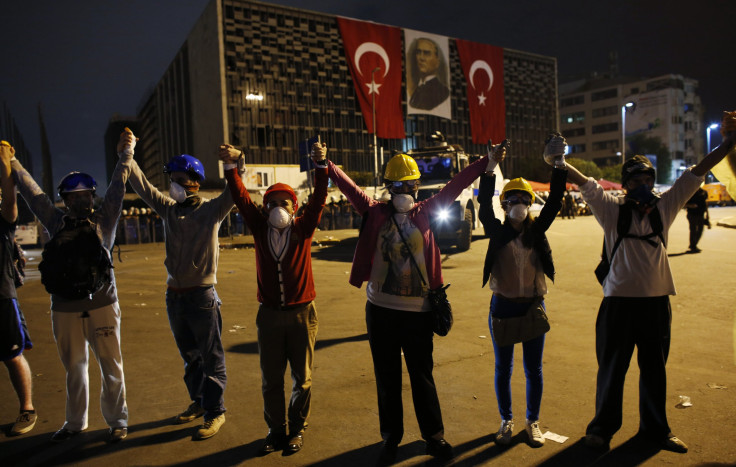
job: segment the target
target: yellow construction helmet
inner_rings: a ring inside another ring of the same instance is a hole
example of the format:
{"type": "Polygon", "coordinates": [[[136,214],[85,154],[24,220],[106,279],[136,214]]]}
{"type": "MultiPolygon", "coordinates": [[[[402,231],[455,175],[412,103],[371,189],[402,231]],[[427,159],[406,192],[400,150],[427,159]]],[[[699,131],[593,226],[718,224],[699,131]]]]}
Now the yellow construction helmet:
{"type": "Polygon", "coordinates": [[[416,180],[420,178],[421,174],[414,158],[406,154],[401,153],[392,157],[387,164],[384,175],[384,179],[390,181],[395,181],[416,180]]]}
{"type": "Polygon", "coordinates": [[[502,192],[500,196],[501,201],[505,200],[506,194],[511,191],[521,191],[527,193],[531,196],[531,201],[534,202],[535,196],[532,187],[528,181],[523,178],[519,177],[519,178],[512,179],[503,187],[502,192]]]}

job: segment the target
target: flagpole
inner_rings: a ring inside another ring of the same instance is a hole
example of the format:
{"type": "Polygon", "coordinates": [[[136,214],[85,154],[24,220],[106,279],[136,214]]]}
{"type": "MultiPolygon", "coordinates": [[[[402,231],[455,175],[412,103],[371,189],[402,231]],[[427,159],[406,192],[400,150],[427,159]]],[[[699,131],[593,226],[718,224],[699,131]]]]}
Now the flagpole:
{"type": "Polygon", "coordinates": [[[309,140],[308,136],[305,140],[305,145],[307,149],[307,167],[306,174],[308,185],[310,195],[312,194],[311,167],[312,167],[310,155],[309,140]]]}
{"type": "MultiPolygon", "coordinates": [[[[376,90],[373,88],[371,93],[372,99],[372,119],[373,141],[374,165],[374,199],[376,199],[377,188],[378,182],[378,152],[377,143],[376,120],[376,115],[375,100],[376,90]]],[[[374,77],[374,73],[380,69],[380,67],[377,67],[372,70],[371,75],[371,84],[375,83],[374,77]]]]}

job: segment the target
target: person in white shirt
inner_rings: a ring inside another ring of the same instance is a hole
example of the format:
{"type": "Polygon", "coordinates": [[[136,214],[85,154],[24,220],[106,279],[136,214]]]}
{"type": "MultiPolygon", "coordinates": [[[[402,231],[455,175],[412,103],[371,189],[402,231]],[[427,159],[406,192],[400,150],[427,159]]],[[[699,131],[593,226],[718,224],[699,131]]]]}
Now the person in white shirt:
{"type": "MultiPolygon", "coordinates": [[[[660,445],[667,450],[683,453],[689,448],[671,432],[666,415],[666,364],[670,344],[671,310],[669,296],[676,293],[666,251],[668,231],[679,211],[700,186],[705,175],[733,149],[736,138],[736,112],[726,114],[722,126],[724,137],[722,144],[705,157],[700,163],[684,172],[669,189],[660,196],[654,193],[655,169],[645,156],[635,156],[622,164],[622,183],[625,196],[620,198],[607,193],[594,179],[585,176],[568,163],[568,181],[579,185],[582,195],[604,231],[605,254],[610,263],[609,273],[602,279],[604,297],[599,309],[596,325],[596,353],[599,367],[597,381],[595,416],[587,427],[585,441],[589,447],[608,448],[611,439],[621,426],[624,380],[634,348],[637,347],[640,372],[640,418],[639,435],[660,445]],[[630,224],[623,235],[619,235],[619,215],[630,224]]],[[[559,137],[557,143],[564,148],[564,138],[559,137]]]]}

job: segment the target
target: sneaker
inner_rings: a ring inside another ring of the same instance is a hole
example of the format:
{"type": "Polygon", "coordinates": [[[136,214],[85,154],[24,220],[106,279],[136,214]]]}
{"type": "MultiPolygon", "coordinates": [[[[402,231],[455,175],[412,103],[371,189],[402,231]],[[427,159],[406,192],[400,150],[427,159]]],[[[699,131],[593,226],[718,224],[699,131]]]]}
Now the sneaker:
{"type": "Polygon", "coordinates": [[[62,442],[67,440],[75,436],[81,432],[77,431],[70,430],[65,427],[63,427],[53,434],[50,441],[57,442],[62,442]]]}
{"type": "Polygon", "coordinates": [[[223,413],[211,419],[205,419],[204,423],[197,431],[194,436],[194,440],[201,440],[210,438],[216,434],[225,421],[225,417],[224,413],[223,413]]]}
{"type": "Polygon", "coordinates": [[[585,439],[585,445],[589,447],[598,449],[601,448],[607,448],[609,443],[606,439],[598,435],[590,433],[592,434],[586,434],[585,439]]]}
{"type": "Polygon", "coordinates": [[[195,419],[204,415],[205,411],[197,402],[192,402],[186,410],[179,414],[175,418],[175,423],[180,424],[191,422],[195,419]]]}
{"type": "Polygon", "coordinates": [[[109,429],[109,442],[114,443],[118,442],[126,438],[128,433],[127,427],[115,427],[109,429]]]}
{"type": "Polygon", "coordinates": [[[10,431],[10,436],[17,436],[28,432],[33,429],[37,420],[37,415],[35,412],[23,411],[17,418],[10,431]]]}
{"type": "Polygon", "coordinates": [[[426,440],[426,454],[439,459],[446,460],[452,459],[454,457],[453,448],[444,438],[436,439],[430,438],[426,440]]]}
{"type": "Polygon", "coordinates": [[[513,420],[502,420],[500,428],[496,435],[495,439],[497,444],[506,445],[510,444],[513,433],[514,424],[513,420]]]}
{"type": "Polygon", "coordinates": [[[674,452],[679,453],[684,453],[688,452],[688,447],[685,443],[675,436],[670,434],[662,443],[664,449],[674,452]]]}
{"type": "Polygon", "coordinates": [[[540,447],[545,444],[545,439],[542,434],[539,425],[539,421],[534,421],[526,420],[526,432],[528,436],[529,444],[533,447],[540,447]]]}

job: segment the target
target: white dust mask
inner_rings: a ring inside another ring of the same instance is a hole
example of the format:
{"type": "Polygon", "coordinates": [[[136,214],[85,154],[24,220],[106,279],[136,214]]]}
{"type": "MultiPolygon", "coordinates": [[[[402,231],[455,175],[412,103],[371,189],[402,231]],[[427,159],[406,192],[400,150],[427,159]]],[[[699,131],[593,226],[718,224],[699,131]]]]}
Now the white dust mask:
{"type": "Polygon", "coordinates": [[[412,195],[406,194],[392,194],[392,201],[393,205],[397,212],[401,213],[405,213],[409,211],[414,205],[414,199],[412,195]]]}
{"type": "Polygon", "coordinates": [[[269,224],[275,228],[282,229],[286,227],[290,224],[292,217],[283,207],[277,207],[270,210],[268,220],[269,224]]]}
{"type": "Polygon", "coordinates": [[[184,187],[179,184],[175,182],[171,182],[169,193],[170,197],[178,203],[184,202],[187,197],[187,193],[184,187]]]}
{"type": "Polygon", "coordinates": [[[512,220],[517,222],[521,222],[525,220],[528,214],[529,207],[523,204],[515,204],[509,209],[508,213],[508,217],[512,220]]]}

